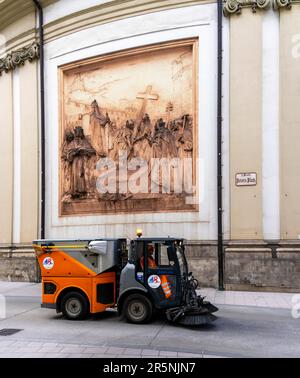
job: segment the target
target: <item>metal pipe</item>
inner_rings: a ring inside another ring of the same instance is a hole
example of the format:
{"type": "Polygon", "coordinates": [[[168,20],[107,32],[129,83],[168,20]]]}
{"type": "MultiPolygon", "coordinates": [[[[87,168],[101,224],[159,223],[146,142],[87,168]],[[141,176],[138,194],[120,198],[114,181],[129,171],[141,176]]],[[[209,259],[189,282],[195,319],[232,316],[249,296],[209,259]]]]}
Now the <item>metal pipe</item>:
{"type": "Polygon", "coordinates": [[[222,70],[223,66],[222,62],[223,56],[223,41],[222,43],[223,34],[222,30],[223,24],[223,4],[222,0],[217,0],[217,12],[218,16],[217,37],[218,41],[217,45],[218,53],[218,64],[217,97],[217,199],[218,215],[217,213],[218,225],[218,282],[219,290],[224,290],[224,257],[223,234],[223,212],[222,189],[222,120],[223,122],[222,113],[222,70]]]}
{"type": "Polygon", "coordinates": [[[38,12],[39,20],[39,32],[40,54],[40,103],[41,111],[40,115],[41,123],[41,158],[40,162],[41,166],[41,200],[40,207],[41,205],[40,218],[40,235],[41,239],[45,239],[45,86],[44,63],[44,47],[43,10],[42,6],[39,0],[32,0],[38,12]]]}

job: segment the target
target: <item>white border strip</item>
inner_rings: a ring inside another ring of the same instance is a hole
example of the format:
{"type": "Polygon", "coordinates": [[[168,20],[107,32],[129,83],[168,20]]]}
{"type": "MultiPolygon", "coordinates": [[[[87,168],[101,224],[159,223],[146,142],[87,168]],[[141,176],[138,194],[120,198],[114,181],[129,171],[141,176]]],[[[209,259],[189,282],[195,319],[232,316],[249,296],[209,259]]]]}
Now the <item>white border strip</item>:
{"type": "Polygon", "coordinates": [[[222,171],[222,183],[223,189],[222,193],[223,197],[223,229],[224,239],[230,239],[231,235],[230,224],[230,153],[230,23],[229,18],[223,18],[223,59],[222,92],[222,114],[223,118],[222,129],[222,162],[223,166],[222,171]]]}
{"type": "Polygon", "coordinates": [[[14,169],[13,178],[13,243],[20,243],[21,223],[21,179],[21,106],[20,79],[19,68],[16,68],[13,72],[13,171],[14,169]]]}
{"type": "Polygon", "coordinates": [[[262,115],[263,149],[262,157],[263,159],[262,165],[263,173],[263,230],[264,238],[268,240],[276,239],[280,239],[280,188],[279,165],[279,13],[271,11],[264,14],[263,23],[263,60],[262,69],[263,85],[262,89],[263,103],[262,115]]]}

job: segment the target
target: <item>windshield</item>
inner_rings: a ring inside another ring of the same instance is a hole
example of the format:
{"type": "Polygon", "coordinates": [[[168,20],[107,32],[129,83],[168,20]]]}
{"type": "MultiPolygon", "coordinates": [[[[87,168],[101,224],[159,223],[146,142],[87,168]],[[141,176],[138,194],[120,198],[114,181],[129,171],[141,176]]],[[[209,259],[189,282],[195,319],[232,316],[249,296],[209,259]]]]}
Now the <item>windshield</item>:
{"type": "Polygon", "coordinates": [[[184,277],[188,275],[188,269],[186,260],[183,247],[179,245],[177,245],[176,248],[176,252],[179,264],[181,276],[184,277]]]}

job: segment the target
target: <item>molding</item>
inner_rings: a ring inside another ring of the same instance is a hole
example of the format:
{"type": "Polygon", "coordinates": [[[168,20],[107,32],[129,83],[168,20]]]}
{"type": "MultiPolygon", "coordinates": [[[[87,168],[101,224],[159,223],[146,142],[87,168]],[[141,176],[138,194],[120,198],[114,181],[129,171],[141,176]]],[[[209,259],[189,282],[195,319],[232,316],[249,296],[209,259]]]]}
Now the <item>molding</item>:
{"type": "Polygon", "coordinates": [[[4,58],[0,59],[0,77],[4,71],[6,73],[16,68],[17,66],[24,65],[26,61],[32,62],[34,59],[38,59],[40,55],[39,46],[38,42],[34,42],[31,44],[21,49],[14,51],[13,51],[5,56],[4,58]]]}
{"type": "Polygon", "coordinates": [[[25,47],[29,45],[35,41],[37,37],[35,28],[31,28],[33,29],[26,31],[11,39],[7,41],[6,40],[6,44],[0,45],[0,58],[2,58],[11,51],[14,50],[18,50],[25,47]]]}
{"type": "MultiPolygon", "coordinates": [[[[4,0],[1,2],[0,0],[0,30],[2,30],[7,26],[12,24],[23,17],[35,11],[35,7],[32,0],[4,0]]],[[[41,2],[43,7],[45,7],[59,0],[42,0],[41,2]]]]}
{"type": "MultiPolygon", "coordinates": [[[[113,22],[118,20],[137,16],[166,10],[216,2],[216,0],[146,0],[111,0],[92,7],[83,9],[77,12],[68,14],[68,15],[54,20],[44,25],[45,44],[54,40],[79,31],[102,24],[113,22]]],[[[4,0],[1,4],[0,0],[0,31],[9,25],[11,25],[24,16],[35,11],[32,0],[4,0]]],[[[19,38],[25,34],[31,35],[32,29],[15,37],[11,40],[6,42],[5,46],[0,46],[0,56],[3,51],[13,48],[19,48],[19,38]]],[[[43,0],[42,3],[44,7],[59,1],[57,0],[43,0]]]]}
{"type": "Polygon", "coordinates": [[[274,10],[278,10],[285,9],[291,10],[293,4],[294,5],[299,4],[300,6],[300,0],[273,0],[273,6],[274,10]]]}
{"type": "MultiPolygon", "coordinates": [[[[243,8],[251,8],[253,13],[256,13],[258,9],[259,10],[265,10],[269,8],[271,3],[271,0],[223,0],[223,10],[224,16],[229,16],[235,14],[241,14],[243,8]]],[[[281,0],[284,1],[293,1],[291,0],[281,0]]],[[[277,1],[281,1],[279,0],[274,0],[277,1]]]]}
{"type": "Polygon", "coordinates": [[[57,19],[46,24],[44,29],[45,31],[45,43],[47,43],[70,34],[95,26],[102,24],[113,22],[118,20],[171,9],[181,8],[216,2],[216,0],[146,0],[113,0],[90,8],[86,8],[79,11],[57,19]]]}

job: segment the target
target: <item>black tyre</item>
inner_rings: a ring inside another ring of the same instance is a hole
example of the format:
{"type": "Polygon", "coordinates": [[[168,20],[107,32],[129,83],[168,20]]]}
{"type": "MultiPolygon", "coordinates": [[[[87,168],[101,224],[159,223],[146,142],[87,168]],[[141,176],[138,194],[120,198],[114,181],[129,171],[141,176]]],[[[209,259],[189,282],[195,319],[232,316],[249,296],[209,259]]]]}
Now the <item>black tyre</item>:
{"type": "Polygon", "coordinates": [[[148,322],[151,318],[153,313],[153,309],[152,304],[148,298],[143,295],[139,294],[132,294],[127,297],[124,303],[123,310],[123,314],[127,321],[127,322],[137,324],[143,324],[148,322]]]}
{"type": "Polygon", "coordinates": [[[71,320],[81,320],[86,318],[89,312],[89,305],[87,300],[83,294],[76,292],[71,292],[66,294],[63,298],[61,307],[63,315],[68,319],[71,320]]]}

